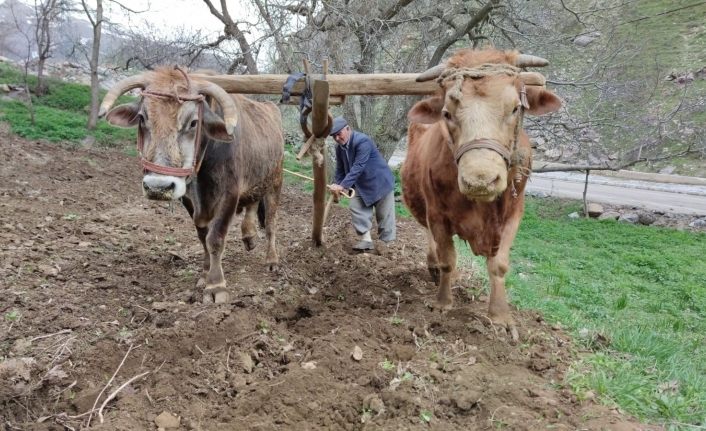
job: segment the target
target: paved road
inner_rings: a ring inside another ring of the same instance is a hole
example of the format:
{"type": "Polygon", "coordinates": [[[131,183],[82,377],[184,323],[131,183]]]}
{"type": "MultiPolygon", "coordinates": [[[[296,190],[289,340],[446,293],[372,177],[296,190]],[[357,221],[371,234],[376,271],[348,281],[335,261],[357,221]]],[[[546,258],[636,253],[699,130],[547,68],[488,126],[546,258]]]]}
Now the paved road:
{"type": "MultiPolygon", "coordinates": [[[[587,195],[589,202],[593,202],[643,208],[655,211],[659,211],[706,216],[706,185],[665,183],[626,179],[590,174],[587,195]]],[[[570,172],[554,172],[550,173],[533,173],[528,186],[528,192],[541,192],[551,196],[575,199],[582,199],[585,174],[570,172]]],[[[405,153],[399,150],[394,153],[389,162],[391,166],[398,166],[404,159],[405,153]]]]}
{"type": "MultiPolygon", "coordinates": [[[[622,180],[614,178],[590,175],[587,193],[587,199],[592,202],[638,207],[651,210],[687,214],[706,215],[706,186],[700,186],[658,183],[630,180],[622,180]]],[[[583,174],[555,173],[540,174],[536,173],[531,176],[527,191],[532,192],[543,192],[550,196],[578,199],[582,199],[585,178],[583,174]]]]}

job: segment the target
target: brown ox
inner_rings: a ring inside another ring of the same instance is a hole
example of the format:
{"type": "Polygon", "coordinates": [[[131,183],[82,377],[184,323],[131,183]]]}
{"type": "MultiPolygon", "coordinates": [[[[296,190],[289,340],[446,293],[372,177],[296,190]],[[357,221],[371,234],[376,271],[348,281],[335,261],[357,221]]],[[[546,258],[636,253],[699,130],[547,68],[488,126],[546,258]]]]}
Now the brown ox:
{"type": "Polygon", "coordinates": [[[113,125],[124,127],[138,127],[138,146],[144,171],[143,190],[146,198],[158,200],[180,200],[192,218],[204,250],[203,273],[196,286],[204,287],[203,302],[225,302],[229,299],[221,263],[226,235],[234,214],[246,210],[241,227],[242,239],[247,250],[253,249],[256,235],[256,213],[266,232],[267,244],[266,263],[272,271],[278,263],[275,237],[276,217],[282,181],[283,137],[280,111],[274,103],[253,101],[240,95],[229,95],[217,85],[204,81],[191,80],[180,68],[163,68],[123,80],[115,85],[104,98],[100,113],[113,125]],[[120,105],[107,112],[120,95],[133,88],[142,88],[141,98],[134,103],[120,105]],[[223,110],[223,120],[209,108],[209,103],[216,100],[223,110]]]}
{"type": "Polygon", "coordinates": [[[522,129],[522,113],[540,115],[558,110],[562,103],[554,94],[541,87],[525,85],[525,81],[538,75],[520,72],[519,66],[544,66],[547,60],[514,52],[461,50],[442,65],[421,74],[418,80],[438,78],[441,88],[438,94],[417,103],[409,112],[408,151],[401,173],[404,201],[416,219],[427,228],[428,244],[427,261],[430,274],[439,285],[437,304],[442,310],[451,308],[453,301],[450,287],[456,278],[456,253],[452,237],[456,234],[469,243],[474,254],[486,256],[490,285],[489,316],[492,321],[505,327],[516,340],[518,336],[508,305],[505,288],[505,275],[509,267],[509,253],[523,213],[525,185],[531,168],[531,151],[528,138],[522,129]]]}

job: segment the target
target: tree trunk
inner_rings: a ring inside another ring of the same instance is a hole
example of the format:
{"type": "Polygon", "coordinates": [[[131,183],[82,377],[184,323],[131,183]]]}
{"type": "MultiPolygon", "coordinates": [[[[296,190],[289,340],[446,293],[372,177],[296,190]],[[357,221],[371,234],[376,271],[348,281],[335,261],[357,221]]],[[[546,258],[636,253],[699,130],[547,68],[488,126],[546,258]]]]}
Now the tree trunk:
{"type": "Polygon", "coordinates": [[[102,0],[96,0],[96,10],[95,21],[93,21],[93,39],[91,57],[89,62],[90,68],[91,103],[87,127],[88,130],[95,130],[97,124],[99,104],[99,93],[98,70],[102,27],[103,11],[102,0]]]}

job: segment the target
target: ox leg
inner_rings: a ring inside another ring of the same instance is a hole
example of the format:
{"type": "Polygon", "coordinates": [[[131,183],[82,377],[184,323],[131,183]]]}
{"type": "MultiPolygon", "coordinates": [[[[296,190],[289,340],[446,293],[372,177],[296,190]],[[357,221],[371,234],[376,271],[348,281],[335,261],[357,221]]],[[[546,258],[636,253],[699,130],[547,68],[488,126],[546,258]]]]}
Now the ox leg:
{"type": "Polygon", "coordinates": [[[487,269],[490,281],[489,317],[493,323],[497,324],[505,328],[510,334],[515,342],[519,340],[519,335],[510,311],[505,286],[505,276],[509,268],[509,263],[510,249],[519,226],[520,219],[518,216],[517,219],[509,222],[503,230],[498,252],[495,256],[487,259],[487,269]]]}
{"type": "Polygon", "coordinates": [[[430,228],[426,230],[428,243],[427,256],[427,266],[431,277],[434,284],[438,286],[440,281],[440,276],[439,261],[437,251],[437,246],[430,228]]]}
{"type": "Polygon", "coordinates": [[[209,270],[209,255],[206,243],[206,238],[208,231],[208,227],[199,227],[196,223],[194,216],[195,210],[192,201],[185,195],[181,200],[189,215],[194,221],[196,227],[198,238],[202,245],[204,251],[204,255],[201,275],[195,286],[199,289],[206,287],[206,276],[209,270]]]}
{"type": "Polygon", "coordinates": [[[204,290],[203,299],[203,303],[227,303],[229,299],[222,267],[222,258],[225,241],[230,223],[236,208],[237,198],[229,195],[222,204],[217,216],[210,223],[206,237],[206,245],[209,256],[209,269],[206,278],[206,285],[204,290]]]}
{"type": "Polygon", "coordinates": [[[278,268],[279,259],[276,247],[276,236],[277,214],[279,203],[280,192],[281,184],[275,186],[275,191],[266,194],[263,198],[265,201],[265,227],[267,244],[266,261],[266,265],[271,272],[278,268]]]}
{"type": "Polygon", "coordinates": [[[452,233],[447,230],[442,223],[429,224],[432,235],[436,245],[436,252],[438,259],[438,266],[440,273],[440,278],[439,289],[437,295],[437,307],[443,311],[451,309],[453,305],[453,298],[451,290],[452,285],[456,279],[456,253],[453,241],[452,233]]]}
{"type": "Polygon", "coordinates": [[[203,257],[202,272],[200,277],[195,286],[199,289],[206,287],[206,278],[210,268],[210,257],[207,246],[206,242],[206,238],[208,233],[208,227],[200,227],[196,226],[197,234],[200,241],[202,245],[204,252],[203,257]]]}
{"type": "Polygon", "coordinates": [[[242,240],[247,251],[254,249],[256,244],[255,241],[257,231],[256,224],[258,201],[246,207],[245,214],[241,226],[242,240]]]}

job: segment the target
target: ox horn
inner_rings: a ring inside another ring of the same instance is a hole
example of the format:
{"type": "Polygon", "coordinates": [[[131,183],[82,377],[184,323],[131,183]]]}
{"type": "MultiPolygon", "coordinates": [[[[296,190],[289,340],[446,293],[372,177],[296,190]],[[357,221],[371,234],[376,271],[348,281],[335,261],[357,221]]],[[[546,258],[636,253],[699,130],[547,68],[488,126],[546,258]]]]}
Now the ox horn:
{"type": "Polygon", "coordinates": [[[443,72],[446,68],[446,64],[441,64],[434,66],[419,74],[415,81],[418,82],[423,82],[438,78],[443,72]]]}
{"type": "Polygon", "coordinates": [[[543,67],[548,65],[549,61],[541,57],[525,54],[519,54],[516,60],[516,67],[543,67]]]}
{"type": "Polygon", "coordinates": [[[537,72],[520,72],[519,76],[520,80],[526,84],[526,85],[541,86],[543,87],[546,86],[546,78],[541,74],[537,72]]]}
{"type": "Polygon", "coordinates": [[[198,92],[213,97],[218,102],[223,110],[223,115],[227,133],[232,136],[237,124],[237,109],[233,98],[221,87],[214,83],[207,81],[197,83],[198,92]]]}
{"type": "Polygon", "coordinates": [[[134,76],[123,79],[114,85],[105,96],[99,110],[98,116],[103,117],[113,105],[118,98],[123,94],[135,88],[145,88],[145,78],[142,73],[134,76]]]}

